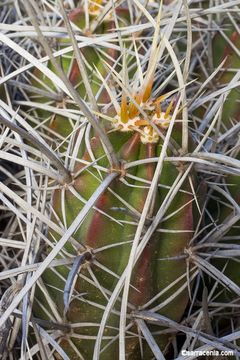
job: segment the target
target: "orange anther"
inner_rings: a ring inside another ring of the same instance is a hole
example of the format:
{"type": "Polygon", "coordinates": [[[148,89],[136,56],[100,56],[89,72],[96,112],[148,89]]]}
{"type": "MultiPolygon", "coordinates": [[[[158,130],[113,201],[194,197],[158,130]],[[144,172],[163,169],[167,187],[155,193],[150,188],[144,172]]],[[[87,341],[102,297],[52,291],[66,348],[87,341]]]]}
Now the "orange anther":
{"type": "MultiPolygon", "coordinates": [[[[130,103],[129,108],[129,118],[131,118],[131,119],[135,117],[139,114],[139,110],[138,109],[135,105],[136,104],[130,103]]],[[[134,100],[140,105],[142,101],[142,94],[140,93],[134,96],[134,100]]]]}
{"type": "Polygon", "coordinates": [[[160,118],[161,112],[160,102],[158,103],[156,103],[156,105],[155,109],[157,117],[160,118]]]}
{"type": "Polygon", "coordinates": [[[149,122],[147,120],[141,119],[143,120],[137,120],[135,123],[136,126],[144,126],[149,125],[149,122]]]}
{"type": "Polygon", "coordinates": [[[166,120],[167,118],[168,117],[171,110],[173,106],[174,101],[172,100],[174,99],[172,99],[168,107],[167,107],[164,117],[166,120]]]}
{"type": "Polygon", "coordinates": [[[124,94],[122,95],[121,106],[121,112],[120,116],[121,120],[123,123],[127,123],[129,118],[128,110],[127,99],[126,95],[124,94]]]}
{"type": "Polygon", "coordinates": [[[143,97],[142,101],[145,103],[150,97],[152,89],[153,84],[153,80],[154,80],[153,76],[152,76],[148,83],[146,85],[145,89],[143,91],[143,97]]]}
{"type": "Polygon", "coordinates": [[[158,97],[158,98],[153,102],[157,104],[161,102],[162,102],[162,99],[163,101],[166,97],[166,95],[162,95],[158,97]]]}

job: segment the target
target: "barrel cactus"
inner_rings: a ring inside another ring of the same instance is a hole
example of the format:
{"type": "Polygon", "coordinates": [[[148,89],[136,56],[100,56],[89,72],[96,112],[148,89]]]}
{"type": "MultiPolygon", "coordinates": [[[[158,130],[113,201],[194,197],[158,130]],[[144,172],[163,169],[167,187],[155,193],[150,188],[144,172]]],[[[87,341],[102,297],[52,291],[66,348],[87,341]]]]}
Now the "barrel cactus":
{"type": "MultiPolygon", "coordinates": [[[[177,322],[181,319],[189,299],[188,275],[185,251],[193,234],[196,178],[192,168],[179,162],[182,140],[182,113],[179,109],[181,97],[176,89],[170,87],[164,95],[156,91],[155,83],[159,52],[158,35],[156,31],[153,43],[149,49],[149,63],[141,65],[143,49],[138,49],[137,39],[133,48],[122,34],[112,48],[93,46],[84,46],[82,56],[92,93],[96,99],[97,108],[92,108],[116,155],[117,162],[111,161],[109,149],[95,128],[88,124],[83,115],[75,127],[73,121],[60,113],[61,103],[58,104],[58,112],[52,116],[50,109],[45,108],[46,98],[40,96],[35,106],[39,118],[47,124],[46,132],[51,144],[70,159],[71,169],[71,181],[54,190],[52,197],[52,221],[67,230],[78,216],[85,204],[99,187],[111,174],[115,175],[107,188],[102,192],[82,223],[73,234],[73,240],[67,243],[59,256],[68,256],[74,259],[73,268],[63,266],[53,270],[49,269],[44,272],[41,285],[37,292],[34,308],[36,316],[46,320],[57,321],[51,304],[55,304],[55,311],[72,330],[60,334],[60,345],[70,359],[115,358],[121,342],[121,328],[124,333],[124,351],[127,359],[150,359],[158,352],[149,340],[145,340],[140,320],[134,317],[136,311],[151,310],[177,322]],[[62,141],[60,145],[56,141],[58,135],[67,139],[71,137],[71,143],[62,141]]],[[[86,27],[86,15],[83,8],[75,9],[68,17],[90,39],[108,34],[117,26],[124,29],[130,18],[129,10],[117,6],[114,12],[110,9],[100,23],[93,25],[100,14],[101,1],[89,6],[88,29],[94,28],[91,34],[86,27]]],[[[62,66],[71,84],[88,104],[84,79],[72,54],[61,58],[62,66]]],[[[166,354],[174,337],[165,327],[158,329],[150,325],[153,340],[159,347],[158,351],[166,354]]],[[[40,87],[45,80],[39,71],[34,71],[34,86],[40,87]]],[[[49,231],[49,238],[55,245],[59,240],[59,233],[49,231]]],[[[76,106],[63,100],[64,107],[73,115],[76,106]]],[[[59,45],[63,48],[68,45],[66,39],[59,39],[59,45]]],[[[55,86],[48,82],[50,89],[55,86]]],[[[49,63],[50,70],[55,68],[49,63]]]]}

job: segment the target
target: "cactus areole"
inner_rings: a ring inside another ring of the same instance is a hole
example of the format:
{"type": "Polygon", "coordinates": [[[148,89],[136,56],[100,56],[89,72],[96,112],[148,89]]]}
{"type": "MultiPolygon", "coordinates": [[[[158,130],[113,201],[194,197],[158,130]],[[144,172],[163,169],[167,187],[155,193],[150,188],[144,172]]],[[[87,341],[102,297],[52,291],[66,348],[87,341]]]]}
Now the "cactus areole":
{"type": "MultiPolygon", "coordinates": [[[[47,301],[42,289],[38,288],[35,310],[37,317],[57,320],[49,299],[53,302],[57,312],[71,327],[71,333],[61,333],[60,344],[70,359],[92,359],[95,344],[104,310],[119,279],[128,263],[132,243],[156,167],[157,160],[162,150],[163,138],[171,118],[173,101],[162,110],[164,96],[155,99],[151,99],[153,76],[139,91],[135,91],[130,98],[122,90],[121,103],[111,113],[112,122],[107,122],[105,129],[123,167],[131,162],[137,163],[127,168],[99,198],[79,228],[73,236],[87,251],[78,263],[77,276],[67,292],[68,304],[64,300],[64,292],[70,269],[63,266],[45,271],[43,280],[49,295],[47,301]]],[[[152,359],[153,354],[130,314],[135,310],[142,308],[146,310],[156,309],[156,311],[176,321],[180,321],[188,301],[188,292],[186,286],[186,264],[183,254],[192,236],[193,226],[193,196],[188,182],[184,182],[163,217],[155,233],[152,235],[133,269],[129,297],[126,333],[126,359],[152,359]]],[[[68,186],[54,190],[52,220],[66,228],[68,228],[109,171],[114,171],[110,167],[106,154],[106,150],[99,137],[90,127],[86,126],[78,149],[73,173],[74,181],[68,186]]],[[[106,360],[118,359],[119,320],[121,304],[121,292],[109,314],[102,341],[100,359],[106,360]]],[[[168,195],[180,170],[171,162],[164,162],[163,167],[146,221],[143,234],[168,195]]],[[[72,130],[70,120],[55,114],[48,127],[67,138],[72,130]]],[[[173,336],[160,333],[165,329],[152,326],[152,333],[161,350],[166,353],[173,336]]],[[[84,55],[88,63],[95,61],[94,65],[105,78],[107,72],[97,54],[96,49],[85,47],[84,55]]],[[[71,64],[70,78],[75,84],[82,79],[75,61],[71,64]]],[[[76,10],[69,16],[75,24],[83,23],[84,13],[76,10]]],[[[69,242],[63,251],[70,256],[80,256],[77,248],[69,242]]],[[[174,144],[179,144],[181,137],[181,126],[174,126],[172,140],[174,144]]],[[[96,1],[91,7],[91,16],[95,17],[101,6],[101,1],[96,1]]],[[[54,243],[60,239],[58,233],[50,232],[49,236],[54,243]]],[[[104,89],[100,100],[106,104],[110,101],[104,89]]],[[[93,91],[95,95],[99,89],[99,80],[95,82],[93,91]]],[[[76,145],[80,131],[75,138],[76,145]]],[[[123,9],[119,9],[119,14],[124,13],[123,9]]],[[[83,85],[79,85],[80,93],[83,85]]],[[[112,29],[112,19],[109,23],[112,29]]],[[[168,149],[168,155],[173,155],[168,149]]],[[[56,352],[56,359],[60,358],[56,352]]]]}

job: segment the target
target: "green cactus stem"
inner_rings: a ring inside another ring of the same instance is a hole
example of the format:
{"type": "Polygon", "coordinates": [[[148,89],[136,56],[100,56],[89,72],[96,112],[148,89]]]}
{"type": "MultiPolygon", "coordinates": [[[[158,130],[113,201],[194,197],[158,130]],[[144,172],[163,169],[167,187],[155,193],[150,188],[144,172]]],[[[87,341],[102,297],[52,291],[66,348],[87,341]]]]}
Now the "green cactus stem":
{"type": "MultiPolygon", "coordinates": [[[[52,202],[53,211],[52,220],[68,228],[91,196],[108,173],[117,171],[119,175],[101,195],[74,236],[84,250],[79,252],[71,243],[66,244],[64,251],[76,258],[74,271],[62,266],[56,271],[46,270],[43,277],[44,283],[49,296],[54,301],[57,311],[72,327],[72,333],[62,333],[60,344],[71,359],[79,359],[79,354],[85,359],[92,359],[95,343],[103,313],[119,279],[127,265],[138,221],[142,212],[156,168],[155,159],[161,155],[164,138],[171,120],[174,107],[174,99],[168,104],[166,94],[152,99],[153,76],[148,73],[145,78],[149,80],[129,98],[122,89],[120,106],[117,101],[107,112],[108,124],[104,124],[105,131],[122,165],[120,169],[114,169],[109,164],[104,147],[97,133],[88,127],[85,130],[85,136],[79,146],[74,168],[72,169],[73,183],[54,191],[52,202]],[[137,165],[128,168],[124,165],[141,159],[137,165]],[[77,281],[73,281],[75,270],[78,270],[77,281]],[[72,282],[72,287],[66,287],[66,281],[72,282]]],[[[147,360],[152,358],[152,354],[131,315],[132,311],[145,307],[147,303],[156,308],[165,301],[165,306],[160,306],[159,313],[178,322],[181,318],[189,299],[187,286],[186,263],[184,251],[188,245],[194,230],[193,207],[194,199],[189,182],[185,181],[167,211],[156,232],[152,235],[133,269],[127,309],[126,358],[130,360],[143,358],[147,360]],[[164,293],[158,298],[160,292],[164,293]]],[[[182,167],[171,162],[165,162],[158,184],[151,208],[148,214],[145,229],[153,219],[178,175],[184,171],[182,167]]],[[[113,360],[118,352],[119,320],[121,305],[121,294],[108,318],[102,343],[101,360],[113,360]]],[[[35,309],[37,316],[46,319],[55,317],[42,291],[38,288],[35,309]]],[[[62,116],[55,115],[48,126],[61,136],[68,136],[72,130],[70,121],[62,116]]],[[[68,59],[63,65],[80,94],[84,94],[84,88],[76,62],[68,59]]],[[[104,79],[106,76],[106,67],[102,65],[95,49],[86,47],[83,52],[87,62],[98,69],[104,79]]],[[[181,147],[181,124],[175,123],[171,137],[172,147],[175,155],[181,147]]],[[[161,350],[166,353],[172,336],[153,334],[161,350]]],[[[69,16],[82,30],[85,26],[83,10],[79,9],[69,16]]],[[[95,30],[101,32],[112,29],[113,23],[111,18],[102,22],[95,30]]],[[[98,103],[108,104],[111,98],[104,88],[98,103]]],[[[102,1],[97,1],[91,9],[93,18],[99,10],[102,1]]],[[[96,95],[100,89],[99,79],[93,78],[93,91],[96,95]]],[[[50,231],[49,236],[53,242],[58,241],[59,235],[50,231]]],[[[173,157],[173,152],[169,146],[168,155],[173,157]]],[[[124,13],[123,24],[126,17],[126,10],[118,13],[124,13]]],[[[116,51],[110,55],[116,60],[116,51]]],[[[41,117],[50,115],[42,111],[41,117]]]]}

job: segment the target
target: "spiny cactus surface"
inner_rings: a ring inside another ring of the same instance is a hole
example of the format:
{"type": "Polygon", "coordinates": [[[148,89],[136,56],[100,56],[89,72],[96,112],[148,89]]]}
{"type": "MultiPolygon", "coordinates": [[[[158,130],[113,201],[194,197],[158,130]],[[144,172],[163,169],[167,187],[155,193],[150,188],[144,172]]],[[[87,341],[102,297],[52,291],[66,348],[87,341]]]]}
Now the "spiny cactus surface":
{"type": "MultiPolygon", "coordinates": [[[[239,299],[240,293],[239,270],[239,178],[240,172],[239,141],[239,1],[205,0],[201,1],[169,0],[158,1],[80,0],[17,0],[0,3],[0,51],[0,122],[1,126],[0,157],[1,265],[1,294],[9,287],[0,301],[0,348],[4,359],[99,360],[181,360],[198,358],[201,350],[232,351],[224,355],[234,360],[239,358],[239,299]],[[7,167],[12,163],[16,166],[14,172],[7,167]],[[186,356],[186,350],[195,352],[186,356]],[[12,16],[17,21],[10,24],[12,16]]],[[[220,354],[212,353],[213,359],[219,359],[220,354]]]]}
{"type": "MultiPolygon", "coordinates": [[[[46,271],[43,278],[49,295],[56,305],[58,311],[74,328],[73,334],[64,334],[61,343],[66,353],[73,359],[78,358],[77,352],[85,359],[92,359],[99,329],[105,310],[114,290],[128,265],[141,214],[146,210],[146,216],[138,244],[144,243],[132,265],[126,317],[126,339],[125,350],[127,359],[150,359],[153,354],[148,345],[140,335],[138,326],[131,314],[138,309],[154,309],[161,314],[175,321],[180,321],[189,299],[186,283],[187,269],[184,251],[188,245],[194,230],[193,208],[194,198],[190,183],[195,185],[195,177],[192,170],[179,187],[173,201],[164,207],[165,202],[188,167],[169,159],[159,167],[159,160],[163,151],[170,157],[180,154],[182,136],[181,111],[174,111],[179,98],[170,94],[160,95],[153,91],[159,48],[155,43],[150,50],[150,60],[140,86],[137,72],[142,70],[135,67],[134,73],[128,69],[134,65],[132,47],[122,38],[118,46],[123,52],[115,50],[101,49],[102,56],[99,55],[100,48],[86,47],[82,51],[93,93],[98,99],[100,116],[99,120],[111,143],[119,162],[117,167],[109,163],[105,147],[98,132],[86,125],[76,132],[75,141],[72,145],[76,155],[75,164],[72,170],[72,182],[54,191],[52,204],[53,208],[52,220],[67,228],[71,225],[87,201],[108,173],[117,172],[118,176],[102,194],[79,228],[74,234],[74,238],[79,242],[79,250],[68,243],[64,249],[80,260],[74,283],[69,283],[72,273],[65,267],[46,271]],[[151,186],[154,179],[155,184],[151,201],[146,204],[151,186]],[[161,221],[154,226],[155,216],[162,209],[161,221]],[[146,238],[146,234],[150,226],[154,227],[152,234],[146,238]],[[122,81],[118,74],[120,70],[127,81],[122,81]],[[107,73],[112,71],[112,75],[108,80],[107,73]],[[166,135],[170,140],[166,147],[166,135]],[[114,91],[111,82],[116,85],[114,91]]],[[[116,355],[119,345],[119,328],[123,293],[121,291],[107,317],[101,347],[100,359],[113,359],[116,355]]],[[[62,58],[62,62],[69,79],[80,95],[84,96],[84,84],[76,60],[62,58]]],[[[71,122],[64,116],[55,115],[49,123],[49,129],[66,137],[71,133],[71,122]]],[[[45,306],[36,306],[36,313],[41,313],[46,320],[51,311],[42,292],[38,291],[37,301],[45,306]]],[[[83,8],[70,13],[69,18],[86,33],[83,8]]],[[[96,29],[95,36],[116,26],[111,12],[96,29]]],[[[155,333],[154,337],[162,352],[166,352],[172,336],[155,333]]],[[[126,8],[117,8],[115,13],[119,16],[118,26],[123,26],[130,16],[126,8]]],[[[90,7],[89,29],[99,13],[97,4],[90,7]]],[[[50,232],[50,236],[54,242],[58,241],[58,235],[50,232]]],[[[41,110],[40,115],[47,118],[47,111],[41,110]]]]}

